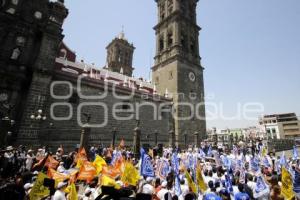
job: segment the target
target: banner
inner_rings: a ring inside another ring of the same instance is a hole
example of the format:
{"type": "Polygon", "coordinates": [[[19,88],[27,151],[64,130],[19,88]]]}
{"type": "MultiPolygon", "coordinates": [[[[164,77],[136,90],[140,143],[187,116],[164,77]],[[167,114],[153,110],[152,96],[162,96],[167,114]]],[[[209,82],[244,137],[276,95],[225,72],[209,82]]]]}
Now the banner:
{"type": "Polygon", "coordinates": [[[49,189],[43,185],[44,183],[44,179],[49,177],[42,173],[39,173],[37,177],[36,181],[31,190],[29,196],[31,200],[35,200],[43,198],[49,195],[50,193],[49,189]]]}
{"type": "Polygon", "coordinates": [[[100,185],[103,186],[114,187],[115,189],[119,189],[121,188],[120,185],[117,184],[115,180],[105,175],[101,175],[103,176],[100,176],[100,185]]]}
{"type": "Polygon", "coordinates": [[[207,186],[205,182],[204,183],[204,179],[202,175],[201,169],[202,168],[198,167],[197,168],[196,178],[198,186],[202,193],[203,193],[207,190],[207,186]]]}
{"type": "Polygon", "coordinates": [[[155,176],[153,167],[150,156],[148,154],[144,153],[142,156],[141,170],[141,174],[142,176],[153,177],[155,176]]]}
{"type": "Polygon", "coordinates": [[[293,160],[297,160],[299,156],[298,155],[298,151],[296,146],[294,146],[293,149],[293,160]]]}
{"type": "Polygon", "coordinates": [[[58,161],[53,158],[53,157],[49,155],[48,158],[47,158],[44,166],[45,166],[49,168],[56,169],[58,167],[59,163],[58,161]]]}
{"type": "Polygon", "coordinates": [[[169,172],[169,164],[167,160],[161,159],[160,159],[157,164],[157,172],[156,174],[159,178],[164,179],[166,178],[169,172]]]}
{"type": "Polygon", "coordinates": [[[185,171],[185,176],[187,180],[189,188],[190,188],[192,192],[197,193],[197,190],[196,185],[193,181],[189,173],[187,172],[189,171],[185,171]]]}
{"type": "Polygon", "coordinates": [[[53,169],[49,168],[47,174],[48,177],[54,179],[57,183],[62,182],[65,180],[70,178],[70,176],[65,174],[61,173],[58,172],[53,169]]]}
{"type": "Polygon", "coordinates": [[[77,178],[79,180],[83,180],[88,181],[92,180],[95,176],[96,174],[96,170],[94,166],[91,162],[85,161],[81,167],[77,178]]]}
{"type": "Polygon", "coordinates": [[[281,193],[285,198],[286,199],[288,200],[293,198],[294,197],[293,186],[293,182],[291,174],[289,173],[285,167],[282,167],[282,180],[281,180],[282,182],[281,193]]]}
{"type": "Polygon", "coordinates": [[[172,168],[174,171],[176,176],[177,175],[179,174],[179,162],[178,158],[177,153],[173,153],[172,155],[171,162],[172,168]]]}
{"type": "Polygon", "coordinates": [[[175,185],[174,190],[175,188],[175,193],[178,197],[179,196],[183,193],[182,192],[180,185],[180,181],[178,176],[176,176],[175,179],[175,185]]]}
{"type": "Polygon", "coordinates": [[[96,169],[96,174],[98,175],[102,170],[103,166],[107,166],[107,164],[105,160],[101,157],[98,155],[96,155],[96,157],[93,163],[93,164],[96,169]]]}
{"type": "Polygon", "coordinates": [[[121,181],[126,184],[133,185],[131,186],[136,186],[139,179],[140,178],[138,170],[134,167],[132,163],[126,162],[125,164],[125,168],[123,174],[121,178],[121,181]]]}
{"type": "Polygon", "coordinates": [[[77,164],[76,163],[76,168],[81,168],[81,166],[85,163],[83,162],[88,161],[86,152],[84,148],[80,148],[82,149],[79,149],[78,154],[77,152],[76,158],[75,160],[77,164]]]}
{"type": "Polygon", "coordinates": [[[70,184],[66,189],[65,192],[68,193],[67,198],[69,200],[78,200],[78,197],[76,187],[74,183],[70,184]]]}
{"type": "Polygon", "coordinates": [[[264,181],[262,177],[263,176],[259,176],[257,179],[255,188],[255,192],[258,193],[259,193],[267,189],[266,183],[264,181]]]}

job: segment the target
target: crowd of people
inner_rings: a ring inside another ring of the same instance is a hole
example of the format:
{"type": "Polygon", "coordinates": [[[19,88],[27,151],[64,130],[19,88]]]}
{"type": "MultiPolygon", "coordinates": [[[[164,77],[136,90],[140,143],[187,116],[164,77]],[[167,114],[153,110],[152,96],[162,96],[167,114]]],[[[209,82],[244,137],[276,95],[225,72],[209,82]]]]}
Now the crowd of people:
{"type": "Polygon", "coordinates": [[[212,145],[204,141],[200,147],[191,147],[184,150],[169,147],[150,149],[142,149],[138,155],[122,145],[116,148],[89,147],[88,152],[81,148],[65,154],[63,147],[59,147],[54,154],[45,147],[34,150],[21,146],[15,148],[11,146],[0,152],[0,199],[22,200],[31,199],[73,200],[78,199],[86,200],[113,199],[168,200],[176,199],[183,200],[218,200],[222,199],[247,200],[253,199],[262,200],[269,200],[300,199],[300,163],[296,146],[294,147],[292,157],[288,158],[283,154],[277,157],[260,142],[255,145],[236,144],[231,147],[219,145],[212,145]]]}

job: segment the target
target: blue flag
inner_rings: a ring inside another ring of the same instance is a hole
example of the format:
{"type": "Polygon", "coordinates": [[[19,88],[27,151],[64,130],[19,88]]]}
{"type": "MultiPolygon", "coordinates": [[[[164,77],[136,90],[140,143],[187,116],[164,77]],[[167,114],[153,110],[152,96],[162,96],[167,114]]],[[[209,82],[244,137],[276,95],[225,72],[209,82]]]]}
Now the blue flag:
{"type": "Polygon", "coordinates": [[[176,175],[180,174],[179,173],[179,161],[177,155],[178,154],[174,152],[172,155],[172,157],[171,161],[172,167],[176,175]]]}
{"type": "Polygon", "coordinates": [[[223,158],[223,160],[224,166],[228,169],[232,168],[231,167],[231,160],[226,156],[228,155],[224,155],[223,158]]]}
{"type": "Polygon", "coordinates": [[[268,157],[264,157],[263,163],[265,167],[271,167],[271,164],[270,164],[268,159],[266,158],[268,157]]]}
{"type": "Polygon", "coordinates": [[[287,166],[287,163],[286,158],[284,152],[283,152],[281,157],[280,158],[279,162],[281,166],[287,166]]]}
{"type": "Polygon", "coordinates": [[[252,158],[250,162],[251,166],[251,170],[254,172],[258,172],[260,168],[259,165],[259,160],[255,157],[253,158],[252,158]]]}
{"type": "Polygon", "coordinates": [[[225,186],[228,193],[232,193],[233,191],[232,183],[230,177],[227,175],[225,175],[225,186]]]}
{"type": "Polygon", "coordinates": [[[211,157],[212,155],[212,149],[211,145],[210,145],[207,152],[207,156],[211,157]]]}
{"type": "Polygon", "coordinates": [[[180,185],[180,181],[178,176],[176,176],[175,179],[175,193],[178,197],[179,196],[183,193],[182,192],[180,185]]]}
{"type": "Polygon", "coordinates": [[[296,193],[300,193],[300,174],[295,168],[294,173],[293,188],[294,192],[296,193]]]}
{"type": "Polygon", "coordinates": [[[142,157],[141,162],[141,175],[149,177],[155,177],[155,175],[153,167],[150,156],[149,155],[145,153],[144,149],[142,147],[141,152],[142,157]]]}
{"type": "Polygon", "coordinates": [[[266,184],[261,176],[260,175],[257,179],[256,183],[255,190],[256,193],[260,193],[261,192],[267,188],[266,184]]]}
{"type": "Polygon", "coordinates": [[[204,158],[206,156],[203,150],[200,148],[199,150],[199,154],[201,158],[204,158]]]}
{"type": "Polygon", "coordinates": [[[298,151],[296,146],[294,146],[293,149],[293,160],[297,160],[298,158],[298,151]]]}

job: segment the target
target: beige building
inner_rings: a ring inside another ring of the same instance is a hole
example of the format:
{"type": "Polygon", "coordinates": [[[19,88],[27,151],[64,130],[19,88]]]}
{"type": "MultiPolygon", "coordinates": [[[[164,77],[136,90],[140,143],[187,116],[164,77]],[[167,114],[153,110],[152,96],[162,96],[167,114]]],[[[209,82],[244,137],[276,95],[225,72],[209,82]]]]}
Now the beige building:
{"type": "Polygon", "coordinates": [[[295,139],[300,138],[300,122],[297,117],[295,113],[285,113],[283,114],[279,114],[265,115],[259,119],[259,124],[264,133],[266,133],[266,136],[270,138],[283,139],[295,139]]]}

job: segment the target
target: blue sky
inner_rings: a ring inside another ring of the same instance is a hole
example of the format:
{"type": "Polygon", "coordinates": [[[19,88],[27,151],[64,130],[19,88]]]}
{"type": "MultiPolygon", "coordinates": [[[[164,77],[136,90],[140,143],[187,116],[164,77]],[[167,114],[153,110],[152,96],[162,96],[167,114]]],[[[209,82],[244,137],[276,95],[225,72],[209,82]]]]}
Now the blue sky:
{"type": "MultiPolygon", "coordinates": [[[[205,91],[208,96],[207,101],[211,103],[223,104],[223,109],[219,108],[217,113],[221,112],[226,116],[234,116],[238,111],[238,103],[243,105],[248,102],[258,102],[264,105],[264,113],[268,114],[286,112],[295,112],[300,116],[300,0],[200,0],[198,4],[198,23],[202,28],[200,35],[200,52],[202,59],[202,64],[205,68],[205,91]]],[[[134,57],[135,76],[149,78],[150,68],[152,66],[155,47],[155,36],[152,27],[156,24],[157,18],[156,3],[152,0],[66,0],[66,5],[69,9],[69,15],[64,25],[65,41],[69,47],[75,50],[79,59],[84,58],[85,62],[94,63],[98,66],[104,66],[106,57],[105,46],[124,28],[127,39],[136,46],[134,57]]],[[[208,127],[229,128],[242,127],[256,124],[257,120],[236,119],[232,120],[224,120],[218,119],[208,121],[208,127]]],[[[216,113],[209,105],[207,111],[216,113]]],[[[258,117],[258,113],[254,113],[252,117],[258,117]]]]}

